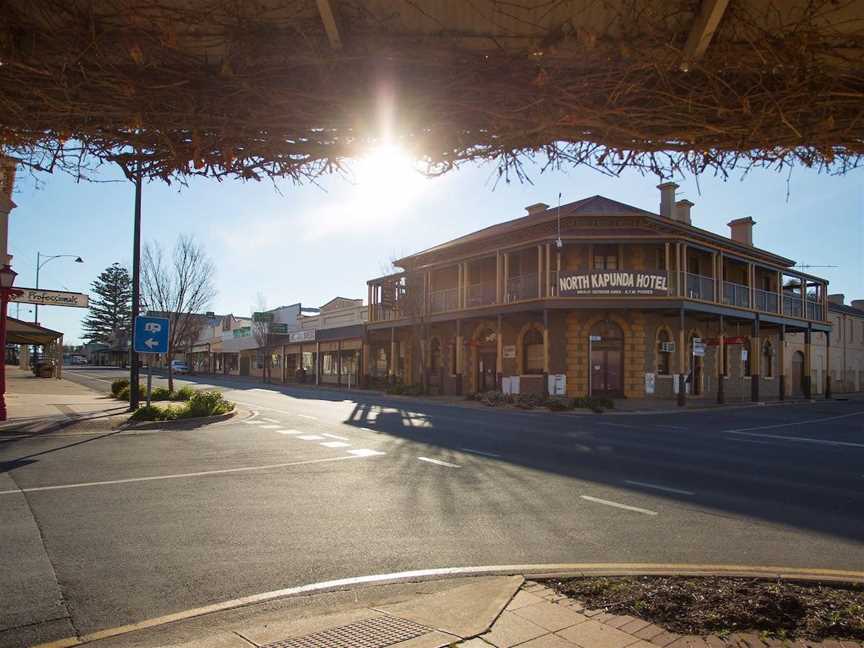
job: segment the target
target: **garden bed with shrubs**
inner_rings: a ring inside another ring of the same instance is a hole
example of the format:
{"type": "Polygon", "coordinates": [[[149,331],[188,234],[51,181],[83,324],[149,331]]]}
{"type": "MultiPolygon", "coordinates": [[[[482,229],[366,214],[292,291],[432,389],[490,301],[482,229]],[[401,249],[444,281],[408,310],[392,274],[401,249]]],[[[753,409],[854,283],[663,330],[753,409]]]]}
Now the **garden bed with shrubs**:
{"type": "MultiPolygon", "coordinates": [[[[164,421],[224,415],[234,410],[235,404],[226,400],[218,390],[207,390],[197,391],[187,385],[171,393],[167,388],[159,387],[152,390],[151,396],[151,405],[138,408],[130,417],[130,421],[164,421]],[[168,403],[162,405],[152,404],[159,401],[168,403]]],[[[112,395],[119,400],[129,401],[130,397],[129,380],[121,379],[113,382],[111,388],[112,395]]],[[[142,383],[139,387],[139,393],[146,397],[146,388],[142,383]]]]}
{"type": "Polygon", "coordinates": [[[477,401],[491,407],[504,407],[509,406],[524,409],[546,408],[552,411],[567,411],[577,409],[589,409],[597,413],[601,413],[605,410],[614,408],[614,404],[610,399],[604,398],[580,397],[575,398],[553,397],[546,397],[535,394],[508,394],[498,391],[488,391],[466,396],[467,400],[477,401]]]}

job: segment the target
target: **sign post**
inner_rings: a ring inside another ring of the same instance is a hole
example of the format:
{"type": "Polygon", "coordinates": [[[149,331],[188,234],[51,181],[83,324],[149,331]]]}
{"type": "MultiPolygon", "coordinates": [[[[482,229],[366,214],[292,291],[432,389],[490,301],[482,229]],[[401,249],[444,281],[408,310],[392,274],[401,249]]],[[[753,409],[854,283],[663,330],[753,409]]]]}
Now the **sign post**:
{"type": "Polygon", "coordinates": [[[595,335],[589,335],[589,356],[588,360],[589,374],[588,396],[589,398],[593,397],[593,343],[602,341],[602,337],[595,335]]]}
{"type": "MultiPolygon", "coordinates": [[[[168,352],[170,322],[168,318],[144,316],[139,315],[134,321],[133,352],[138,353],[143,353],[151,355],[168,352]]],[[[151,406],[152,380],[152,360],[148,358],[147,369],[147,406],[151,406]]]]}

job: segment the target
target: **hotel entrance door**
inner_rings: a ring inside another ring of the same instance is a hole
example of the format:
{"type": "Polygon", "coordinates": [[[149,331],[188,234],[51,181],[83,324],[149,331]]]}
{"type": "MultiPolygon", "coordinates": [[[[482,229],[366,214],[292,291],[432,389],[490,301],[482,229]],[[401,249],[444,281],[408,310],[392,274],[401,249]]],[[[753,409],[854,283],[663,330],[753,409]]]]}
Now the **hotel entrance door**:
{"type": "Polygon", "coordinates": [[[597,324],[591,329],[590,335],[600,340],[591,343],[590,371],[591,375],[591,392],[592,396],[613,397],[623,397],[623,332],[614,322],[605,321],[597,324]]]}

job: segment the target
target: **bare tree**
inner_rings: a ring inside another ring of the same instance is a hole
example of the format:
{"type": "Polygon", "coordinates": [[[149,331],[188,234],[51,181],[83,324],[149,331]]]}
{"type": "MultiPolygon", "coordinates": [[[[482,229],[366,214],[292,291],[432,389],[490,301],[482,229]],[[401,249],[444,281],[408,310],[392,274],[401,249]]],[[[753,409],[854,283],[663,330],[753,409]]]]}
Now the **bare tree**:
{"type": "MultiPolygon", "coordinates": [[[[258,358],[262,365],[262,382],[271,382],[270,349],[272,343],[271,322],[265,318],[259,317],[256,318],[256,311],[253,312],[252,330],[258,347],[257,354],[258,358]]],[[[257,313],[264,314],[267,310],[266,300],[260,291],[257,296],[257,313]]]]}
{"type": "Polygon", "coordinates": [[[213,281],[215,274],[215,266],[202,247],[189,235],[180,235],[168,260],[159,242],[148,242],[143,249],[142,278],[142,299],[148,311],[156,312],[169,319],[170,325],[167,355],[169,390],[173,391],[173,372],[171,363],[178,349],[184,348],[194,343],[203,324],[200,314],[211,302],[216,293],[213,281]]]}

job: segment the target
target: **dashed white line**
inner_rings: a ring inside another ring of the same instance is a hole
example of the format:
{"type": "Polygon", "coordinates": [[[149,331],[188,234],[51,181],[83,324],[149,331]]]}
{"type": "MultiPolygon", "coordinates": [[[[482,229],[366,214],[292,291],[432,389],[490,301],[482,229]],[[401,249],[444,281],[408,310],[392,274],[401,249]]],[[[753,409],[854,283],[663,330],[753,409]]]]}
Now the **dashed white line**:
{"type": "Polygon", "coordinates": [[[607,500],[585,495],[580,495],[581,499],[592,502],[630,511],[653,516],[659,515],[657,512],[646,509],[623,504],[607,500]]]}
{"type": "Polygon", "coordinates": [[[625,483],[632,485],[656,490],[685,495],[694,495],[694,492],[650,483],[630,480],[625,480],[625,483]]]}
{"type": "Polygon", "coordinates": [[[320,443],[321,446],[329,448],[339,448],[350,447],[351,444],[341,441],[330,441],[328,442],[324,442],[320,443]]]}
{"type": "Polygon", "coordinates": [[[460,451],[478,455],[494,458],[499,458],[502,456],[497,454],[466,448],[460,448],[460,451]]]}
{"type": "Polygon", "coordinates": [[[461,468],[461,466],[440,460],[419,456],[418,455],[418,460],[430,463],[447,467],[456,468],[461,468]]]}
{"type": "Polygon", "coordinates": [[[754,433],[732,430],[727,433],[751,437],[774,439],[797,442],[824,445],[839,447],[849,447],[864,448],[864,444],[858,443],[820,439],[783,435],[778,435],[754,433]]]}
{"type": "Polygon", "coordinates": [[[355,449],[346,451],[353,456],[362,457],[383,455],[386,453],[370,449],[355,449]]]}
{"type": "Polygon", "coordinates": [[[340,457],[263,465],[187,473],[163,475],[102,481],[58,485],[46,486],[0,491],[0,495],[14,494],[24,492],[34,492],[109,485],[195,477],[255,471],[336,461],[358,457],[373,456],[373,454],[383,454],[385,453],[357,454],[352,452],[353,456],[340,457]]]}
{"type": "Polygon", "coordinates": [[[277,433],[285,435],[298,435],[302,434],[302,431],[290,429],[283,429],[279,430],[276,430],[277,433]]]}
{"type": "Polygon", "coordinates": [[[264,425],[260,425],[261,429],[277,429],[281,428],[281,425],[275,424],[266,424],[264,425]]]}
{"type": "Polygon", "coordinates": [[[275,419],[269,418],[263,418],[260,420],[265,421],[271,423],[279,423],[279,421],[275,419]]]}
{"type": "Polygon", "coordinates": [[[318,420],[318,417],[304,414],[297,414],[298,417],[304,418],[312,420],[318,420]]]}
{"type": "Polygon", "coordinates": [[[296,438],[307,441],[319,441],[326,438],[320,435],[308,434],[306,435],[301,435],[296,438]]]}
{"type": "Polygon", "coordinates": [[[326,437],[343,441],[348,441],[349,439],[348,438],[333,434],[327,433],[321,433],[322,435],[326,437]]]}

